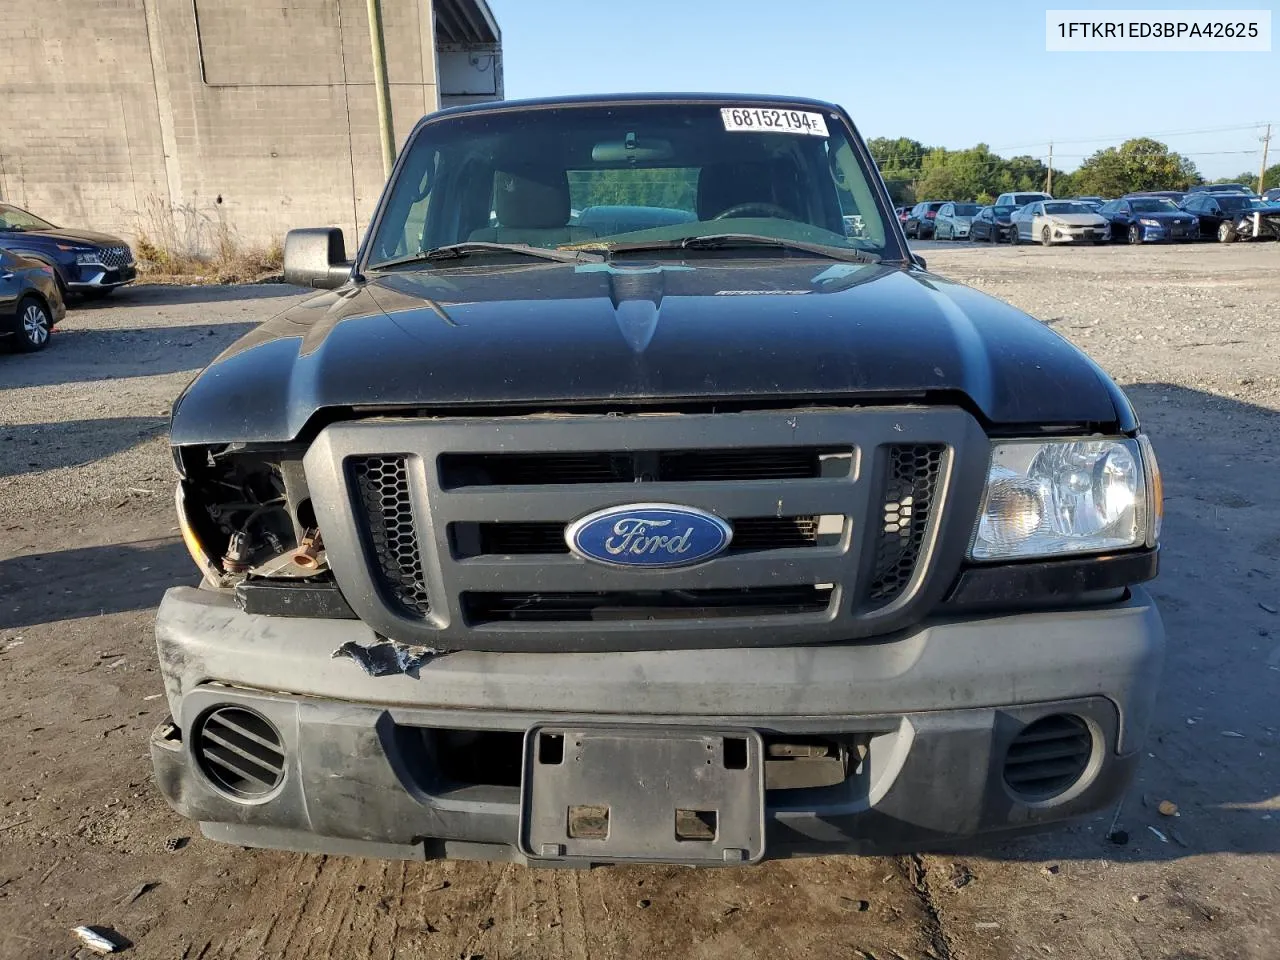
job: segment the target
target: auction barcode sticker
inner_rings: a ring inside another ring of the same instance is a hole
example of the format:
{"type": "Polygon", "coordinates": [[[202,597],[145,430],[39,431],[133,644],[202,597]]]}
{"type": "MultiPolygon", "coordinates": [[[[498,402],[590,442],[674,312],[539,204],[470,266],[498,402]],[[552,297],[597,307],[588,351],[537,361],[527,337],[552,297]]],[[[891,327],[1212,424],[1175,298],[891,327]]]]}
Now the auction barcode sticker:
{"type": "Polygon", "coordinates": [[[819,113],[784,109],[752,107],[721,108],[722,120],[726,131],[772,132],[802,134],[827,137],[828,132],[824,117],[819,113]]]}
{"type": "Polygon", "coordinates": [[[1050,52],[1271,52],[1271,10],[1128,10],[1091,10],[1046,10],[1046,50],[1050,52]]]}

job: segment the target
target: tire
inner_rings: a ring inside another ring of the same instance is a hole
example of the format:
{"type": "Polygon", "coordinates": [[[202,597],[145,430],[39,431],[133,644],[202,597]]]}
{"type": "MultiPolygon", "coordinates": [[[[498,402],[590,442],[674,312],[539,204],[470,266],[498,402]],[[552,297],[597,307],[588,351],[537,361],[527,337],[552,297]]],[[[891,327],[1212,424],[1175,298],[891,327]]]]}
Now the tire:
{"type": "Polygon", "coordinates": [[[1020,245],[1022,241],[1020,234],[1019,228],[1015,225],[1011,232],[1009,241],[1012,246],[1020,245]]]}
{"type": "Polygon", "coordinates": [[[1046,247],[1050,246],[1052,242],[1052,234],[1050,229],[1047,225],[1041,228],[1041,244],[1046,247]]]}
{"type": "Polygon", "coordinates": [[[1234,225],[1229,221],[1224,220],[1219,225],[1217,233],[1217,238],[1220,243],[1228,243],[1235,242],[1238,238],[1234,225]]]}
{"type": "Polygon", "coordinates": [[[1137,225],[1131,224],[1128,228],[1127,239],[1129,244],[1134,245],[1141,245],[1143,241],[1142,233],[1137,225]]]}
{"type": "Polygon", "coordinates": [[[53,323],[47,306],[41,300],[28,295],[19,302],[14,342],[19,352],[36,352],[48,346],[53,323]]]}

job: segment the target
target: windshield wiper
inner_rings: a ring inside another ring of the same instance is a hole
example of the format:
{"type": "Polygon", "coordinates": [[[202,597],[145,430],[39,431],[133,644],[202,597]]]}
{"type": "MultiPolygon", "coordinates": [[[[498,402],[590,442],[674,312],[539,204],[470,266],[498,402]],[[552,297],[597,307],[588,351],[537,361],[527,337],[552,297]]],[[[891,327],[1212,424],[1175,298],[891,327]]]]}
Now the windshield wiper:
{"type": "Polygon", "coordinates": [[[836,260],[865,263],[877,263],[881,260],[879,256],[859,249],[839,247],[815,242],[795,240],[764,235],[743,233],[724,233],[689,237],[675,240],[657,241],[641,241],[611,245],[607,248],[612,254],[629,252],[670,249],[729,249],[737,247],[765,246],[806,252],[836,260]]]}
{"type": "Polygon", "coordinates": [[[603,262],[604,258],[601,254],[582,251],[552,249],[523,244],[513,244],[479,241],[465,241],[418,252],[407,256],[371,264],[369,269],[380,269],[418,262],[432,262],[457,259],[489,253],[513,253],[555,262],[603,262]]]}

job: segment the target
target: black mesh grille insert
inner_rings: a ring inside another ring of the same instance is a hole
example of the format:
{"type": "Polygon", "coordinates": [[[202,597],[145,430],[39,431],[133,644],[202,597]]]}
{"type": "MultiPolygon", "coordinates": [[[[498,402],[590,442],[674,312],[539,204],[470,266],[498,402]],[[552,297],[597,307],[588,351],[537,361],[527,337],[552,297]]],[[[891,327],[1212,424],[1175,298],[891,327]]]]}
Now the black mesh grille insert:
{"type": "MultiPolygon", "coordinates": [[[[462,557],[481,555],[564,554],[569,552],[564,535],[566,524],[562,522],[503,522],[499,523],[457,523],[450,526],[455,554],[462,557]]],[[[746,518],[732,520],[733,538],[728,552],[743,552],[816,546],[818,539],[818,517],[813,516],[746,518]]]]}
{"type": "Polygon", "coordinates": [[[428,615],[430,607],[410,501],[405,455],[353,458],[349,462],[359,506],[362,510],[365,529],[377,563],[374,573],[391,601],[398,605],[407,616],[422,619],[428,615]]]}
{"type": "Polygon", "coordinates": [[[520,593],[508,592],[469,592],[462,595],[463,610],[471,624],[502,622],[612,621],[789,615],[826,611],[832,591],[830,587],[794,586],[728,589],[645,591],[520,593]]]}
{"type": "Polygon", "coordinates": [[[253,798],[265,796],[275,789],[284,777],[285,756],[279,733],[271,723],[259,714],[248,709],[227,706],[214,709],[199,722],[192,745],[193,752],[202,770],[212,783],[223,791],[238,798],[253,798]]]}
{"type": "Polygon", "coordinates": [[[633,483],[639,481],[694,482],[799,479],[848,474],[851,448],[786,447],[751,449],[711,449],[695,451],[666,451],[492,454],[444,454],[439,461],[441,483],[446,489],[470,486],[611,483],[633,483]],[[824,468],[824,455],[844,455],[824,468]]]}
{"type": "Polygon", "coordinates": [[[1092,753],[1092,737],[1084,721],[1074,715],[1058,714],[1039,719],[1025,727],[1012,742],[1007,753],[1004,768],[1004,779],[1010,790],[1021,799],[1031,802],[1048,800],[1064,792],[1076,783],[1087,767],[1092,753]]]}
{"type": "Polygon", "coordinates": [[[872,519],[877,531],[874,564],[866,599],[873,605],[884,605],[899,596],[913,577],[927,531],[942,465],[944,446],[940,444],[893,445],[889,450],[886,483],[878,515],[872,519]]]}

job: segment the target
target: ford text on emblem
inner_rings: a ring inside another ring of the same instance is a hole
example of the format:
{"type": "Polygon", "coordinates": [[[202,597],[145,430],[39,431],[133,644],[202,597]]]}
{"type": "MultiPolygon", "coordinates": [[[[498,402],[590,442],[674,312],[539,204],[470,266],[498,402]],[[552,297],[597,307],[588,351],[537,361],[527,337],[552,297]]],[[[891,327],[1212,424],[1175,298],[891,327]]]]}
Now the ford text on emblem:
{"type": "Polygon", "coordinates": [[[695,508],[669,504],[645,503],[606,508],[583,517],[567,526],[565,536],[570,549],[578,556],[608,565],[647,568],[664,568],[691,565],[709,560],[729,546],[733,530],[727,522],[712,514],[695,508]]]}

